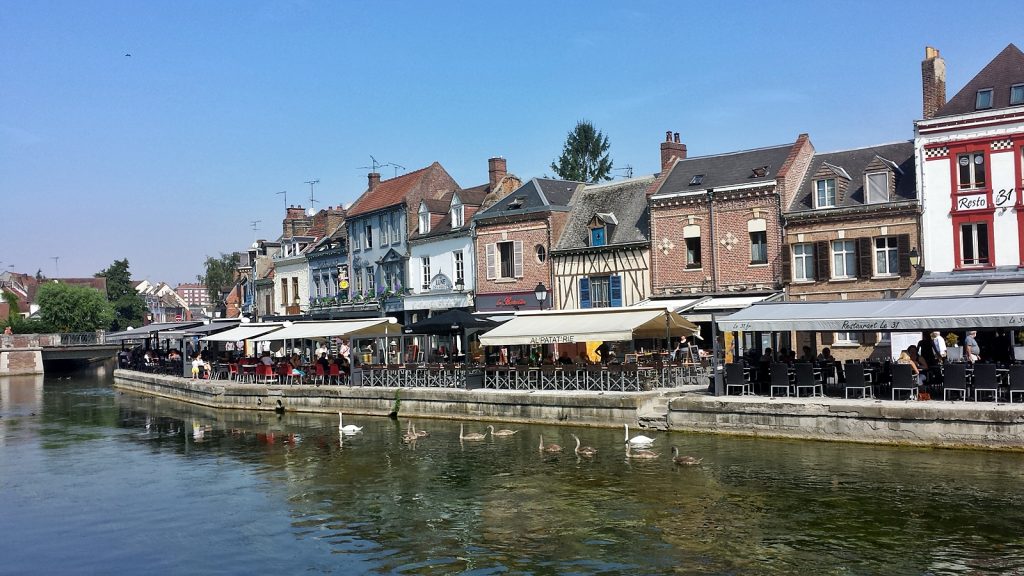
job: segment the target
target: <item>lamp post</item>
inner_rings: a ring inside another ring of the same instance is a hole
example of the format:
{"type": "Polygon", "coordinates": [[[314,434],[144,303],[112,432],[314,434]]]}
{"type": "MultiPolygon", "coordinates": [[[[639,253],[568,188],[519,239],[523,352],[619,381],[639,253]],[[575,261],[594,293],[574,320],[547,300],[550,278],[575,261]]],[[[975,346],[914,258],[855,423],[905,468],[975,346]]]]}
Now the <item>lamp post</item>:
{"type": "Polygon", "coordinates": [[[535,287],[535,296],[538,302],[539,307],[540,311],[544,309],[544,303],[546,300],[548,294],[548,290],[546,286],[541,282],[535,287]]]}
{"type": "Polygon", "coordinates": [[[465,287],[465,283],[463,278],[460,277],[456,279],[455,284],[455,290],[460,293],[464,291],[465,287]]]}
{"type": "Polygon", "coordinates": [[[923,267],[920,263],[921,261],[921,257],[917,247],[912,247],[909,254],[909,261],[912,267],[919,273],[921,272],[923,267]]]}

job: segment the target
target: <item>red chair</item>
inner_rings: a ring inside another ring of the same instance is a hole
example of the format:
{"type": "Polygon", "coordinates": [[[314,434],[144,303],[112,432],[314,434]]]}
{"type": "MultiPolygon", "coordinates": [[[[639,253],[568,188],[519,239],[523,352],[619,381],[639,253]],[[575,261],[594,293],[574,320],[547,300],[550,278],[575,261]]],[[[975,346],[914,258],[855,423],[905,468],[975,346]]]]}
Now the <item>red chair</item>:
{"type": "Polygon", "coordinates": [[[274,373],[272,366],[263,364],[262,363],[257,365],[257,377],[262,379],[262,383],[266,384],[267,383],[276,382],[277,378],[274,373]]]}
{"type": "Polygon", "coordinates": [[[294,374],[293,368],[290,364],[286,362],[282,362],[278,368],[278,375],[283,383],[294,384],[295,379],[298,375],[294,374]]]}
{"type": "Polygon", "coordinates": [[[238,364],[232,363],[229,366],[229,380],[233,380],[237,381],[239,378],[239,371],[238,364]]]}
{"type": "Polygon", "coordinates": [[[315,375],[314,382],[318,385],[325,383],[325,374],[323,366],[318,363],[315,366],[315,375]]]}
{"type": "Polygon", "coordinates": [[[340,370],[337,364],[329,364],[329,378],[333,380],[335,384],[341,384],[341,377],[340,370]]]}

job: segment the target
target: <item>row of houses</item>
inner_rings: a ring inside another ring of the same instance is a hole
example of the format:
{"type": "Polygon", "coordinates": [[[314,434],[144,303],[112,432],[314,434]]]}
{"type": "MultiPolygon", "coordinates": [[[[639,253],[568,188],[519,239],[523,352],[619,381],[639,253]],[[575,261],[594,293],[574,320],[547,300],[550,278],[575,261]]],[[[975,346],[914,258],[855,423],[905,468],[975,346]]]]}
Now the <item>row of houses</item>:
{"type": "MultiPolygon", "coordinates": [[[[678,132],[668,131],[660,145],[660,172],[652,175],[596,184],[541,178],[523,180],[508,172],[505,158],[489,158],[487,183],[463,189],[439,163],[387,180],[370,172],[366,189],[348,209],[334,206],[312,214],[299,207],[289,207],[278,240],[255,242],[242,257],[238,284],[229,300],[236,313],[257,318],[347,318],[385,314],[410,323],[450,308],[496,313],[539,308],[563,309],[630,306],[654,300],[672,306],[699,322],[767,298],[826,300],[899,298],[909,293],[960,294],[1024,291],[1024,200],[1020,194],[1024,153],[1024,55],[1012,43],[947,102],[945,94],[945,64],[938,51],[928,47],[922,65],[922,118],[913,124],[913,140],[819,153],[808,134],[760,148],[691,158],[678,132]]],[[[881,335],[822,333],[813,344],[858,350],[876,346],[881,335]]]]}

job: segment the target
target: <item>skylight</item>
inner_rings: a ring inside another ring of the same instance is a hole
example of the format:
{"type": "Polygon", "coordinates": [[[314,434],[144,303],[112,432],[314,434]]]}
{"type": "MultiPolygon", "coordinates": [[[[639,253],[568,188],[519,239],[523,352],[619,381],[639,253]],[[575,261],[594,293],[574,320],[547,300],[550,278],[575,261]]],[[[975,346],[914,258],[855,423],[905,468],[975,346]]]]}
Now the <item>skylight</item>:
{"type": "Polygon", "coordinates": [[[697,174],[699,175],[694,175],[691,179],[689,183],[689,185],[693,186],[694,185],[698,185],[702,184],[704,176],[703,174],[697,174]]]}
{"type": "Polygon", "coordinates": [[[752,170],[752,177],[758,178],[762,178],[767,176],[769,171],[769,166],[765,165],[760,167],[754,168],[752,170]]]}
{"type": "Polygon", "coordinates": [[[1024,104],[1024,84],[1017,84],[1010,87],[1010,105],[1017,105],[1024,104]]]}
{"type": "Polygon", "coordinates": [[[976,109],[980,110],[983,109],[987,109],[992,107],[992,94],[993,90],[991,88],[987,89],[978,90],[976,98],[976,109]]]}

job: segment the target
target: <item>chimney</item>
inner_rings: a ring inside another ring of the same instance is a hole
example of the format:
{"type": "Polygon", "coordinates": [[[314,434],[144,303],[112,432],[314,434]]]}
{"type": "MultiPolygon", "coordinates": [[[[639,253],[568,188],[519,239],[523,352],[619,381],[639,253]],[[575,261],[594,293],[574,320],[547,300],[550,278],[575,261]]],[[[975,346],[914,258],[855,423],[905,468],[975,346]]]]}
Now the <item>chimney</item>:
{"type": "Polygon", "coordinates": [[[674,133],[670,130],[666,132],[665,141],[661,143],[661,169],[663,172],[669,168],[675,159],[685,159],[687,155],[687,149],[686,145],[680,142],[679,132],[674,133]]]}
{"type": "Polygon", "coordinates": [[[290,220],[297,219],[305,217],[305,212],[302,206],[291,205],[286,212],[286,220],[290,220]]]}
{"type": "Polygon", "coordinates": [[[375,189],[380,183],[380,173],[372,172],[368,174],[368,189],[371,191],[375,189]]]}
{"type": "Polygon", "coordinates": [[[507,174],[507,166],[506,159],[499,157],[493,157],[488,160],[489,174],[489,188],[492,192],[503,177],[504,178],[507,174]]]}
{"type": "Polygon", "coordinates": [[[946,102],[946,76],[945,63],[937,49],[927,46],[925,58],[922,63],[923,120],[933,118],[935,114],[946,102]]]}

